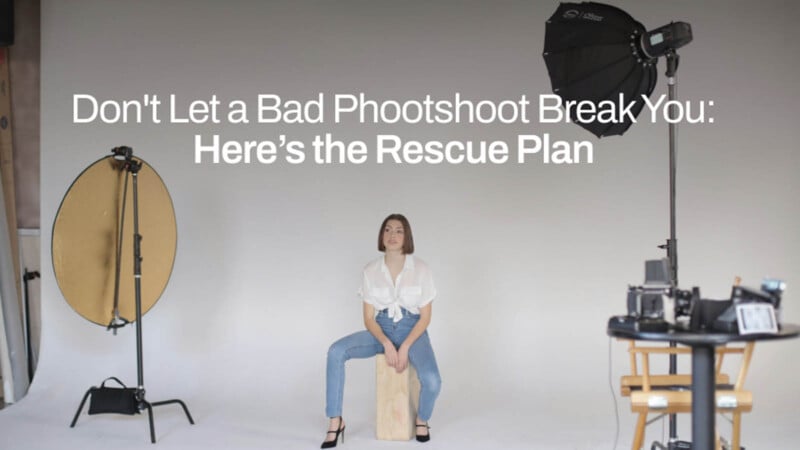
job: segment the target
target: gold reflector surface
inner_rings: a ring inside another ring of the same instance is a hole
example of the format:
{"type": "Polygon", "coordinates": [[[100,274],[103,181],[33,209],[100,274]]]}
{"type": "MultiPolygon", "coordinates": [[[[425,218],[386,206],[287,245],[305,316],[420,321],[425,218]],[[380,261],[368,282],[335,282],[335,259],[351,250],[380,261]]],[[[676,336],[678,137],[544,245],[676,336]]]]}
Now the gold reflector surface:
{"type": "MultiPolygon", "coordinates": [[[[60,290],[71,307],[85,319],[106,327],[113,317],[116,264],[116,253],[120,237],[119,227],[126,173],[111,155],[94,163],[81,173],[68,190],[60,206],[53,226],[52,247],[53,266],[60,290]]],[[[138,175],[139,232],[142,236],[141,245],[142,266],[141,289],[142,314],[146,313],[158,300],[165,288],[171,274],[176,251],[177,233],[173,204],[165,185],[156,172],[144,160],[133,158],[143,163],[138,175]]],[[[133,323],[135,319],[135,292],[133,270],[133,200],[132,173],[128,177],[120,260],[119,315],[133,323]]]]}

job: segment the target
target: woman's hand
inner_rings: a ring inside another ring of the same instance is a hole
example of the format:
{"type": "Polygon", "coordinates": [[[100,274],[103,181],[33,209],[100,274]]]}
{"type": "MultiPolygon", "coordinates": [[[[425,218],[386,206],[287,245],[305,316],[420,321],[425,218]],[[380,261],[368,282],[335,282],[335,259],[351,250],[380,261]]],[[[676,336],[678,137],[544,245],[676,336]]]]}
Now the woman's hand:
{"type": "Polygon", "coordinates": [[[395,367],[397,373],[400,373],[406,369],[408,365],[408,348],[406,345],[402,345],[397,352],[397,364],[393,367],[395,367]]]}
{"type": "Polygon", "coordinates": [[[385,358],[387,363],[390,367],[395,367],[398,360],[397,351],[394,345],[389,338],[385,335],[375,319],[374,307],[364,301],[363,306],[363,318],[365,326],[370,333],[383,345],[385,358]]]}
{"type": "Polygon", "coordinates": [[[383,343],[384,349],[384,353],[387,364],[391,367],[396,368],[398,363],[398,352],[392,343],[388,339],[383,343]]]}

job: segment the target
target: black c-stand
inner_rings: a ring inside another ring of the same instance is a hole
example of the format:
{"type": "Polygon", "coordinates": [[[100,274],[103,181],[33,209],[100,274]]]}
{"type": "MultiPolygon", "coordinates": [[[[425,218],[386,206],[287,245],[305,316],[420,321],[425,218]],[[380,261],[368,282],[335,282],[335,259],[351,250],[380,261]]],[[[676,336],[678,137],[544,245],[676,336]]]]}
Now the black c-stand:
{"type": "MultiPolygon", "coordinates": [[[[125,146],[112,148],[113,157],[120,162],[121,169],[126,171],[125,187],[127,191],[127,175],[131,174],[132,180],[133,208],[133,245],[135,296],[137,363],[137,385],[135,389],[136,413],[140,412],[144,409],[148,410],[151,443],[156,443],[152,408],[163,405],[177,403],[182,407],[190,424],[194,424],[193,419],[185,403],[181,400],[175,399],[149,403],[145,398],[143,370],[142,317],[141,304],[141,243],[142,237],[139,233],[138,206],[138,174],[142,166],[142,161],[133,159],[132,148],[125,146]]],[[[117,295],[115,291],[115,317],[109,325],[108,329],[113,329],[116,335],[116,329],[130,322],[126,320],[119,321],[117,295]]],[[[90,395],[99,388],[93,387],[86,392],[72,421],[70,427],[74,427],[85,404],[90,395]]],[[[120,224],[120,246],[124,221],[125,206],[123,201],[120,224]]],[[[117,257],[116,286],[119,286],[119,259],[117,257]]],[[[121,254],[118,249],[117,255],[121,254]]]]}
{"type": "MultiPolygon", "coordinates": [[[[670,104],[668,111],[669,121],[669,169],[670,235],[665,244],[658,246],[666,251],[670,266],[670,277],[673,290],[678,290],[678,263],[676,229],[676,196],[677,144],[677,125],[675,121],[676,116],[674,102],[670,104]]],[[[679,440],[677,436],[677,416],[673,412],[669,416],[669,439],[666,446],[659,442],[652,442],[651,450],[679,450],[691,448],[691,443],[679,440]]],[[[677,83],[676,74],[680,59],[677,53],[671,49],[665,53],[667,70],[665,74],[668,82],[668,100],[672,102],[676,100],[677,94],[677,83]]],[[[677,354],[670,354],[668,374],[673,375],[677,374],[677,354]]],[[[678,347],[676,342],[670,341],[669,347],[678,347]]]]}

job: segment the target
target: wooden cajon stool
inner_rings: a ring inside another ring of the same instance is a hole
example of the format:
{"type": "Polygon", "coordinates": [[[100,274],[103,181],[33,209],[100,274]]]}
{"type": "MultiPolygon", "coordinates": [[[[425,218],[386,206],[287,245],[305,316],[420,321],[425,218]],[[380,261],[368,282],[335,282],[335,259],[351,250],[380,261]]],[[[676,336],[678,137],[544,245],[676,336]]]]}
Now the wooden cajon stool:
{"type": "Polygon", "coordinates": [[[376,435],[378,440],[411,440],[415,435],[415,424],[420,387],[416,371],[410,364],[403,372],[397,373],[394,368],[387,365],[384,354],[378,354],[376,358],[376,402],[377,406],[376,425],[376,435]]]}

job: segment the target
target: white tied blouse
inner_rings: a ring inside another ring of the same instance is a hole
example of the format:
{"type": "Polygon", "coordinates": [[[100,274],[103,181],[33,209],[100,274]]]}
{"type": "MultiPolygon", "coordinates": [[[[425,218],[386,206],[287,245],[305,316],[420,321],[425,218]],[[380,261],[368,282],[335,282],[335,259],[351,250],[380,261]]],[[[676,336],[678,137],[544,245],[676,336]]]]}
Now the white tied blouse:
{"type": "Polygon", "coordinates": [[[366,265],[363,272],[362,284],[358,294],[363,301],[374,306],[376,311],[388,309],[388,316],[396,323],[403,318],[401,307],[414,314],[419,314],[419,308],[429,304],[436,296],[436,290],[431,272],[427,264],[423,261],[411,255],[406,255],[404,265],[395,282],[392,281],[390,272],[382,256],[366,265]]]}

